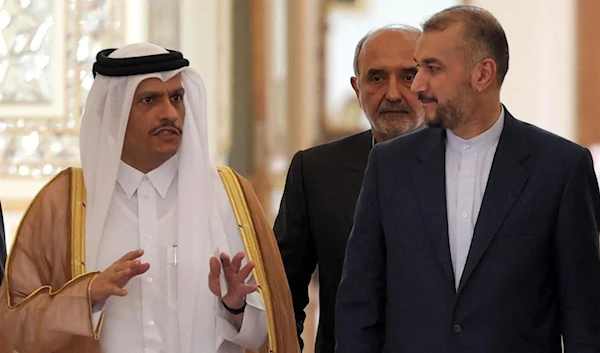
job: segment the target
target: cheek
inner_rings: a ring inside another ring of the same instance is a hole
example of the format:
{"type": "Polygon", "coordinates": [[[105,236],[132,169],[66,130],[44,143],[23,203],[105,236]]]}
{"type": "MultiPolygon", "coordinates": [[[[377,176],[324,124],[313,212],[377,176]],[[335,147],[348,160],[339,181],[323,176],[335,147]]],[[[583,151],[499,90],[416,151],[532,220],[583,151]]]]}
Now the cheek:
{"type": "Polygon", "coordinates": [[[368,91],[366,91],[362,97],[362,104],[370,111],[376,111],[378,108],[380,104],[382,98],[384,94],[382,90],[372,89],[368,91]]]}
{"type": "Polygon", "coordinates": [[[409,92],[403,96],[409,106],[410,107],[414,109],[417,107],[420,107],[420,103],[418,99],[418,95],[411,93],[413,92],[409,92]]]}
{"type": "Polygon", "coordinates": [[[184,106],[182,105],[181,107],[177,108],[179,120],[182,122],[185,120],[186,110],[184,106]]]}
{"type": "Polygon", "coordinates": [[[144,143],[143,141],[148,137],[148,133],[151,128],[148,123],[147,119],[143,119],[143,115],[135,115],[130,116],[127,128],[126,135],[126,141],[129,145],[139,147],[139,145],[144,143]]]}

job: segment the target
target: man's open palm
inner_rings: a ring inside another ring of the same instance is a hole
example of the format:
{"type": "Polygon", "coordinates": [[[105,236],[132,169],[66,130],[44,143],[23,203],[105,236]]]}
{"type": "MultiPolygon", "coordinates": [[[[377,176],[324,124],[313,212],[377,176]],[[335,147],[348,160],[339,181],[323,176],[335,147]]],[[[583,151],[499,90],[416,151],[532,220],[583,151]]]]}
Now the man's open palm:
{"type": "Polygon", "coordinates": [[[245,256],[244,252],[239,252],[231,260],[227,254],[221,252],[220,256],[224,274],[227,284],[228,289],[227,293],[223,298],[221,295],[221,285],[220,281],[221,265],[219,261],[216,257],[211,257],[210,261],[209,288],[214,295],[220,298],[229,307],[235,309],[243,307],[245,303],[245,296],[255,291],[259,288],[256,284],[246,284],[246,280],[255,266],[255,263],[251,261],[243,267],[241,265],[242,260],[245,256]]]}

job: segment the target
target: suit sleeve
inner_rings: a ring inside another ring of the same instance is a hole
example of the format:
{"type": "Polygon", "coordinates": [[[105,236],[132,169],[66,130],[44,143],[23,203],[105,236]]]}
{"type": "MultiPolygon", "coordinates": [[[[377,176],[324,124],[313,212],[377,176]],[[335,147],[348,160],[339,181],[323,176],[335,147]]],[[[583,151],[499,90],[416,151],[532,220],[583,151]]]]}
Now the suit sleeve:
{"type": "Polygon", "coordinates": [[[381,219],[378,184],[377,147],[375,146],[370,155],[355,213],[354,226],[349,237],[341,281],[338,291],[336,307],[336,353],[359,353],[381,352],[383,348],[385,327],[386,277],[386,253],[384,237],[381,219]]]}
{"type": "Polygon", "coordinates": [[[578,159],[565,187],[560,206],[554,242],[555,259],[559,285],[559,293],[561,320],[561,328],[563,336],[565,353],[583,353],[600,352],[600,251],[599,247],[600,195],[591,157],[588,150],[584,149],[578,159]]]}
{"type": "Polygon", "coordinates": [[[297,331],[300,347],[304,345],[300,337],[302,333],[306,316],[305,309],[309,302],[309,296],[308,287],[317,263],[315,246],[310,231],[306,207],[303,172],[302,152],[298,152],[293,158],[288,173],[279,211],[274,224],[274,229],[292,296],[297,331]]]}

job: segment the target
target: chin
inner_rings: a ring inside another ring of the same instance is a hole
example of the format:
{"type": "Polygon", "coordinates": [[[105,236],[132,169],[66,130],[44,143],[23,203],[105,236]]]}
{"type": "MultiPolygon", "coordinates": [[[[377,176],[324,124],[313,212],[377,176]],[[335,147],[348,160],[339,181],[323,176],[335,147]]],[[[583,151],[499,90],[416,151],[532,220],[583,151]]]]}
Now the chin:
{"type": "Polygon", "coordinates": [[[427,126],[435,128],[445,128],[445,125],[442,119],[437,116],[429,117],[429,115],[426,119],[427,126]]]}

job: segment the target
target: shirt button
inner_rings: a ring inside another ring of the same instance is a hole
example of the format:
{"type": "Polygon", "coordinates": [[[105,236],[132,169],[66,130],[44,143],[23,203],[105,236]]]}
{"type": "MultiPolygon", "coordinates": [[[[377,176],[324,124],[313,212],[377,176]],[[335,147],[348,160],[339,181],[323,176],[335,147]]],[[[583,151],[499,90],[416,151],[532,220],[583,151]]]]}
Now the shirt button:
{"type": "Polygon", "coordinates": [[[145,237],[149,240],[153,239],[152,238],[152,236],[148,235],[145,237]]]}
{"type": "Polygon", "coordinates": [[[463,212],[462,215],[463,218],[465,218],[469,215],[468,214],[467,212],[463,212]]]}
{"type": "Polygon", "coordinates": [[[454,325],[453,327],[453,331],[456,333],[461,333],[462,331],[462,329],[460,325],[454,325]]]}
{"type": "Polygon", "coordinates": [[[466,173],[465,171],[465,176],[470,176],[471,174],[468,170],[466,173]]]}
{"type": "Polygon", "coordinates": [[[148,199],[148,195],[143,195],[143,197],[142,195],[143,199],[148,199]]]}
{"type": "Polygon", "coordinates": [[[470,149],[471,146],[467,144],[466,146],[465,144],[463,148],[467,150],[470,149]]]}
{"type": "Polygon", "coordinates": [[[156,323],[152,320],[151,320],[147,322],[149,323],[148,324],[151,326],[152,326],[156,323]]]}
{"type": "Polygon", "coordinates": [[[148,180],[148,178],[145,174],[143,177],[143,180],[148,180]]]}
{"type": "Polygon", "coordinates": [[[153,278],[152,277],[148,277],[147,280],[148,282],[152,282],[153,280],[153,278]]]}

